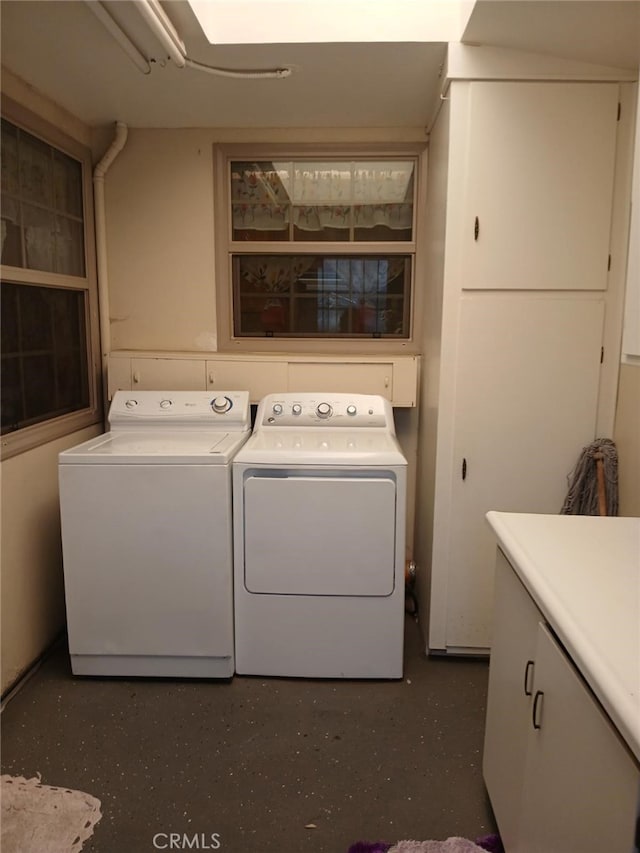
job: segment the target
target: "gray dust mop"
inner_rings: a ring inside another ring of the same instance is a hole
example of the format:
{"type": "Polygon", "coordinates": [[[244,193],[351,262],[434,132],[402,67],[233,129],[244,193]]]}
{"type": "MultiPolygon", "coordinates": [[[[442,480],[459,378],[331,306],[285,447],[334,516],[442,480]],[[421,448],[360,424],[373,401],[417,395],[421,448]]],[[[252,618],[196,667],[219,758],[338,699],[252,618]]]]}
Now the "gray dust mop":
{"type": "Polygon", "coordinates": [[[569,489],[560,513],[568,515],[617,516],[618,510],[618,458],[616,446],[612,440],[602,438],[583,448],[577,463],[568,478],[569,489]]]}

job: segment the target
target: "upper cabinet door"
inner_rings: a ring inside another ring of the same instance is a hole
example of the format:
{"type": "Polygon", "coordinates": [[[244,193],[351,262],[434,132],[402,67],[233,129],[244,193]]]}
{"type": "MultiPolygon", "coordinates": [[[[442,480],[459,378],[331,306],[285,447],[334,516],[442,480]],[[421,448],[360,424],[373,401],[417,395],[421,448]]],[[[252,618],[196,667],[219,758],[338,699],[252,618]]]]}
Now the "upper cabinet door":
{"type": "Polygon", "coordinates": [[[462,287],[471,289],[604,290],[607,285],[618,110],[618,85],[606,83],[531,83],[479,82],[470,85],[466,186],[462,240],[462,287]]]}

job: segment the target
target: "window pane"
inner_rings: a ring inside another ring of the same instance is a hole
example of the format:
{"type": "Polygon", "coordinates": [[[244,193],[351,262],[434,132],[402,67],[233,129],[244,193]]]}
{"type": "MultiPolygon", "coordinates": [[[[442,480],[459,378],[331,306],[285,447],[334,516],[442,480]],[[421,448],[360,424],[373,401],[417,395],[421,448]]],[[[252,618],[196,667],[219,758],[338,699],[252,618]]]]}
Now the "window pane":
{"type": "Polygon", "coordinates": [[[79,162],[58,151],[54,151],[54,180],[55,208],[59,211],[81,218],[83,213],[82,190],[82,168],[79,162]]]}
{"type": "Polygon", "coordinates": [[[53,213],[31,205],[23,204],[24,241],[26,256],[26,268],[47,271],[54,271],[55,218],[53,213]]]}
{"type": "Polygon", "coordinates": [[[21,132],[19,139],[19,165],[21,194],[23,198],[49,207],[53,206],[53,170],[52,147],[27,133],[21,132]]]}
{"type": "Polygon", "coordinates": [[[2,399],[3,405],[2,432],[10,431],[90,406],[85,319],[85,291],[60,288],[51,288],[2,282],[2,399]]]}
{"type": "Polygon", "coordinates": [[[18,290],[18,319],[19,347],[22,352],[33,352],[53,349],[53,338],[52,319],[50,307],[50,290],[47,288],[26,286],[18,290]]]}
{"type": "Polygon", "coordinates": [[[49,354],[25,355],[22,360],[22,366],[24,378],[24,405],[25,421],[33,423],[48,418],[55,409],[55,370],[53,354],[49,354]]]}
{"type": "Polygon", "coordinates": [[[411,258],[407,255],[336,256],[320,255],[234,255],[233,263],[235,335],[240,336],[296,336],[355,337],[362,336],[407,338],[409,334],[409,316],[411,269],[411,258]]]}
{"type": "Polygon", "coordinates": [[[2,193],[10,193],[17,196],[19,187],[18,176],[18,155],[17,128],[2,119],[2,134],[1,183],[1,187],[2,193]]]}
{"type": "Polygon", "coordinates": [[[319,162],[310,161],[296,163],[293,170],[294,232],[294,239],[298,241],[324,241],[328,240],[345,241],[350,240],[351,216],[352,184],[351,164],[347,162],[319,162]]]}
{"type": "Polygon", "coordinates": [[[10,357],[3,354],[1,367],[2,371],[1,378],[1,433],[17,430],[24,419],[20,366],[20,360],[18,356],[10,357]]]}
{"type": "Polygon", "coordinates": [[[20,224],[20,211],[18,201],[3,193],[1,201],[1,230],[2,248],[1,263],[20,267],[24,266],[22,254],[22,230],[20,224]]]}
{"type": "Polygon", "coordinates": [[[56,216],[55,256],[55,272],[69,275],[84,276],[84,247],[82,222],[62,216],[56,216]]]}
{"type": "Polygon", "coordinates": [[[232,232],[232,240],[289,240],[290,204],[290,195],[289,188],[291,184],[290,163],[274,163],[270,161],[254,162],[237,161],[231,164],[232,232]]]}
{"type": "Polygon", "coordinates": [[[18,293],[16,289],[12,287],[2,287],[1,296],[1,322],[2,350],[3,354],[12,355],[18,352],[19,348],[18,309],[18,293]]]}
{"type": "Polygon", "coordinates": [[[414,176],[414,163],[410,161],[383,161],[377,162],[356,163],[354,169],[354,239],[365,241],[379,241],[412,240],[414,176]]]}
{"type": "Polygon", "coordinates": [[[321,241],[346,241],[350,240],[351,214],[351,206],[345,206],[315,205],[313,206],[295,206],[293,213],[295,226],[294,231],[294,240],[314,242],[321,241]]]}

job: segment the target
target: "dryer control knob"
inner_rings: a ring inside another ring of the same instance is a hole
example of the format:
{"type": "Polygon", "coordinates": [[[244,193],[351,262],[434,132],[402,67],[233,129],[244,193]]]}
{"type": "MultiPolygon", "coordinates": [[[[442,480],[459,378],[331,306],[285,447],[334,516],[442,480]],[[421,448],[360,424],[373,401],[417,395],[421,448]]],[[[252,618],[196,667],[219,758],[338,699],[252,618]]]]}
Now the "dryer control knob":
{"type": "Polygon", "coordinates": [[[347,414],[351,416],[355,416],[357,413],[357,409],[355,405],[349,405],[346,410],[347,414]]]}
{"type": "Polygon", "coordinates": [[[276,415],[281,415],[283,412],[283,408],[282,404],[278,403],[275,403],[272,408],[273,413],[276,415]]]}
{"type": "Polygon", "coordinates": [[[292,406],[292,414],[296,416],[299,416],[302,412],[302,405],[299,403],[294,403],[292,406]]]}
{"type": "Polygon", "coordinates": [[[133,399],[130,399],[126,400],[125,405],[128,409],[132,409],[136,407],[138,405],[137,400],[133,399]]]}
{"type": "Polygon", "coordinates": [[[171,407],[172,405],[172,401],[168,399],[162,399],[159,405],[163,409],[167,409],[171,407]]]}
{"type": "Polygon", "coordinates": [[[231,407],[231,401],[228,397],[222,396],[218,396],[212,400],[211,405],[212,409],[217,413],[224,413],[228,411],[231,407]]]}
{"type": "Polygon", "coordinates": [[[319,418],[325,419],[331,416],[332,412],[332,408],[330,404],[324,402],[317,405],[316,412],[319,418]]]}

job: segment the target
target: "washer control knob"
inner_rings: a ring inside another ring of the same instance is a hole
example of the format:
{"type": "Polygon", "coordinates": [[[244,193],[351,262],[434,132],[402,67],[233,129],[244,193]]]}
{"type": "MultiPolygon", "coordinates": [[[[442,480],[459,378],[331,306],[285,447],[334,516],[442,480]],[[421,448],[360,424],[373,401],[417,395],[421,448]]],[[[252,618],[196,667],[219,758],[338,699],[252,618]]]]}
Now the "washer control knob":
{"type": "Polygon", "coordinates": [[[332,408],[330,404],[324,402],[317,405],[316,413],[319,418],[325,419],[330,417],[332,413],[332,408]]]}
{"type": "Polygon", "coordinates": [[[137,400],[133,399],[127,399],[125,403],[126,408],[131,409],[135,408],[138,404],[137,400]]]}
{"type": "Polygon", "coordinates": [[[172,405],[172,401],[168,399],[164,399],[160,401],[160,408],[165,409],[169,409],[172,405]]]}
{"type": "Polygon", "coordinates": [[[349,405],[346,410],[347,414],[351,416],[355,416],[357,412],[357,409],[355,405],[349,405]]]}
{"type": "Polygon", "coordinates": [[[299,416],[302,412],[302,405],[298,403],[294,403],[292,406],[292,414],[296,416],[299,416]]]}
{"type": "Polygon", "coordinates": [[[231,407],[231,401],[228,397],[224,396],[219,396],[212,399],[211,406],[214,412],[219,413],[224,413],[228,411],[231,407]]]}
{"type": "Polygon", "coordinates": [[[272,410],[275,415],[281,415],[283,412],[283,408],[282,404],[278,403],[274,403],[276,404],[273,404],[272,410]]]}

